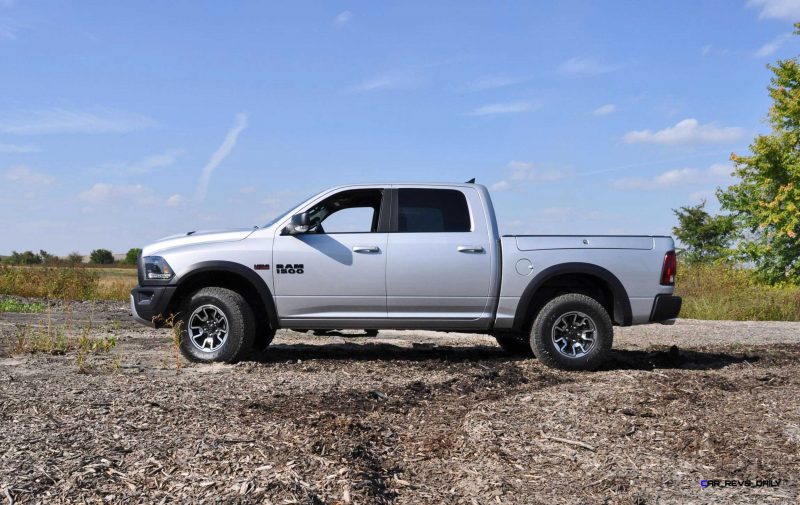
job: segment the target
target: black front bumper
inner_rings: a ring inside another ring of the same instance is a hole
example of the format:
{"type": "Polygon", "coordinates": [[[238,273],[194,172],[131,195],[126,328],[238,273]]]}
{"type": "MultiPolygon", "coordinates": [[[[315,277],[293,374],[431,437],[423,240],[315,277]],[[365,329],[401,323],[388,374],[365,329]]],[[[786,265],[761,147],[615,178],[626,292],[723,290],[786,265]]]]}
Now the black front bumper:
{"type": "Polygon", "coordinates": [[[130,300],[132,317],[139,323],[152,327],[158,327],[164,322],[164,318],[168,316],[165,312],[175,292],[177,286],[138,286],[131,291],[130,300]]]}
{"type": "Polygon", "coordinates": [[[682,298],[677,296],[661,294],[656,296],[651,313],[650,322],[658,322],[666,324],[672,324],[679,314],[682,303],[682,298]]]}

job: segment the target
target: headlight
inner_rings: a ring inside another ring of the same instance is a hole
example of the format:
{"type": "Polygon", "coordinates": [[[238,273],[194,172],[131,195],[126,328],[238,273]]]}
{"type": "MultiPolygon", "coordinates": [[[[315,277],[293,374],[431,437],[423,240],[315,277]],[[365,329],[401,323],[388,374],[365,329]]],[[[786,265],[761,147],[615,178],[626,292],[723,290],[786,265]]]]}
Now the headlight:
{"type": "Polygon", "coordinates": [[[145,278],[149,280],[169,280],[174,276],[174,272],[164,258],[157,256],[149,256],[144,258],[145,278]]]}

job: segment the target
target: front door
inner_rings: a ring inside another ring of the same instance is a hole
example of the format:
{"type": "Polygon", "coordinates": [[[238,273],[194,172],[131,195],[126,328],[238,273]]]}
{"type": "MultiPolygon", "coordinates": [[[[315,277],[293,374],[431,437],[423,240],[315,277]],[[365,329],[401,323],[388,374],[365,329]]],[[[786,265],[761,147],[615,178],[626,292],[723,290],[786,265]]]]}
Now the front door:
{"type": "Polygon", "coordinates": [[[384,191],[381,187],[343,191],[330,196],[306,209],[311,219],[311,227],[308,233],[297,235],[278,234],[275,239],[273,250],[273,270],[276,302],[282,326],[302,328],[368,327],[371,320],[386,321],[386,255],[388,234],[378,230],[384,191]]]}
{"type": "Polygon", "coordinates": [[[471,188],[449,189],[401,187],[397,190],[396,217],[388,242],[387,281],[388,318],[402,321],[404,326],[464,328],[481,329],[491,320],[489,301],[492,276],[489,231],[477,191],[471,188]]]}

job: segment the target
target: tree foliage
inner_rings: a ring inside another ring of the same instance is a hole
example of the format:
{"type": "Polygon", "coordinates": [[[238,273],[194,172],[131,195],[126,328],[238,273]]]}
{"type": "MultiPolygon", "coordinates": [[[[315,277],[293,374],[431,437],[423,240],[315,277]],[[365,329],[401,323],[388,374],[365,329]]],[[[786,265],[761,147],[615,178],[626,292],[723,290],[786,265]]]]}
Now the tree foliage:
{"type": "Polygon", "coordinates": [[[757,136],[750,146],[751,154],[746,156],[732,154],[731,158],[735,165],[734,174],[741,179],[739,183],[717,192],[722,208],[732,213],[738,226],[748,231],[739,243],[739,251],[746,260],[753,263],[764,278],[773,283],[784,281],[800,282],[800,191],[800,65],[797,58],[778,61],[776,65],[769,66],[774,75],[768,88],[773,104],[769,111],[768,120],[773,129],[770,134],[757,136]]]}
{"type": "Polygon", "coordinates": [[[95,264],[114,264],[114,258],[112,252],[108,250],[104,249],[97,249],[90,252],[90,263],[95,264]]]}
{"type": "Polygon", "coordinates": [[[673,233],[685,247],[680,253],[683,260],[692,263],[706,263],[715,262],[729,257],[732,253],[730,246],[736,235],[736,226],[733,216],[725,215],[712,216],[705,209],[706,202],[704,201],[694,206],[685,206],[673,211],[678,219],[678,226],[673,228],[673,233]]]}
{"type": "Polygon", "coordinates": [[[124,260],[124,264],[131,265],[136,265],[138,260],[139,255],[140,255],[142,250],[139,248],[131,248],[127,253],[124,260]]]}

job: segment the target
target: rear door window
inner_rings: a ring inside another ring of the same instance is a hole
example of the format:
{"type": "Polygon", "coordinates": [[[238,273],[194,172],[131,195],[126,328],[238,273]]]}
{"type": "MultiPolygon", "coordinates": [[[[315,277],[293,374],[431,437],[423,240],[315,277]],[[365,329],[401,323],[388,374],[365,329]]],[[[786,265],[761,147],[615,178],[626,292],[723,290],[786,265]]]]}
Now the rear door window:
{"type": "Polygon", "coordinates": [[[398,232],[415,233],[458,232],[471,232],[471,220],[468,205],[465,195],[460,191],[448,189],[427,189],[401,188],[398,192],[398,219],[397,226],[398,232]]]}

